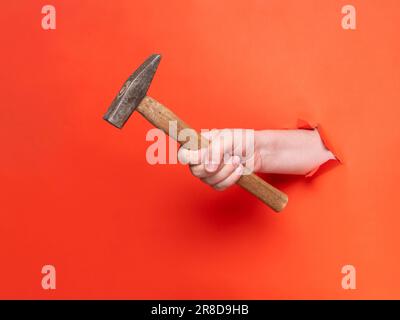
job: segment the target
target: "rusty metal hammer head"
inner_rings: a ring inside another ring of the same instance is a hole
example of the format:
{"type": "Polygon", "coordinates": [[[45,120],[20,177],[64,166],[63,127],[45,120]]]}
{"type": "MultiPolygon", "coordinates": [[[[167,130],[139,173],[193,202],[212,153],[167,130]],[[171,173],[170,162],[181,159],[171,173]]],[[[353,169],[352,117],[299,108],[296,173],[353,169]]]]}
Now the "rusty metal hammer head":
{"type": "Polygon", "coordinates": [[[103,118],[105,120],[116,127],[121,129],[143,99],[145,97],[161,59],[161,55],[157,54],[152,54],[127,80],[122,87],[120,91],[113,101],[103,118]]]}

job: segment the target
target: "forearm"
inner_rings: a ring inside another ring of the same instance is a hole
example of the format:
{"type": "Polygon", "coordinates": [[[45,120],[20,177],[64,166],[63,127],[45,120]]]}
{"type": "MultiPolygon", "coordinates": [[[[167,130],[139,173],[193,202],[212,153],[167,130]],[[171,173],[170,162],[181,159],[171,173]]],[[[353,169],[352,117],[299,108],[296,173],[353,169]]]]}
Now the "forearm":
{"type": "Polygon", "coordinates": [[[336,158],[324,145],[317,130],[314,130],[264,130],[255,132],[255,145],[256,157],[260,157],[255,161],[259,164],[255,167],[258,172],[286,174],[293,174],[302,175],[308,173],[330,159],[336,158]]]}

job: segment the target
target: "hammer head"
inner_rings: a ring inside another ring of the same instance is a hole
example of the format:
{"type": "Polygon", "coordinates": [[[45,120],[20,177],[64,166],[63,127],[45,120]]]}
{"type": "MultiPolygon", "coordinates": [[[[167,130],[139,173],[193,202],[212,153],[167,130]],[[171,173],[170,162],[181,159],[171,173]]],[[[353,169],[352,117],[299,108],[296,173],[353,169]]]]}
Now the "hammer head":
{"type": "Polygon", "coordinates": [[[145,96],[152,81],[154,75],[161,59],[161,55],[157,54],[152,54],[127,80],[122,87],[120,91],[113,101],[103,118],[111,124],[120,129],[122,128],[128,119],[145,96]]]}

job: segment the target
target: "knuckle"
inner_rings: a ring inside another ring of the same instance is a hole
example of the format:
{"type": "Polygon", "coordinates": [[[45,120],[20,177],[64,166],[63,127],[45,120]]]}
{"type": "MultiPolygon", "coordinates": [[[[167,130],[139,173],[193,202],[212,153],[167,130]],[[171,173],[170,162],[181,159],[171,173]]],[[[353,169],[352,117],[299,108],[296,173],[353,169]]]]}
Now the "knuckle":
{"type": "Polygon", "coordinates": [[[188,150],[184,149],[185,148],[180,148],[178,151],[178,161],[182,164],[188,164],[189,162],[188,150]]]}
{"type": "Polygon", "coordinates": [[[201,177],[204,174],[203,169],[195,166],[191,167],[189,167],[192,174],[197,177],[201,177]]]}

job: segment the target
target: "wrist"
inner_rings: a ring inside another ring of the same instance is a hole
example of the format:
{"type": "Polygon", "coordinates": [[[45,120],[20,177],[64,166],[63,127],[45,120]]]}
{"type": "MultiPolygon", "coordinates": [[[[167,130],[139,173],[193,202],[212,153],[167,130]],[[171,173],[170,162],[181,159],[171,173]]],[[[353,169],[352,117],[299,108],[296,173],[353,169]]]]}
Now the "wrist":
{"type": "Polygon", "coordinates": [[[270,158],[275,152],[276,146],[276,135],[271,134],[272,130],[258,130],[260,131],[255,131],[254,136],[254,146],[255,168],[254,172],[265,172],[266,159],[270,158]]]}

